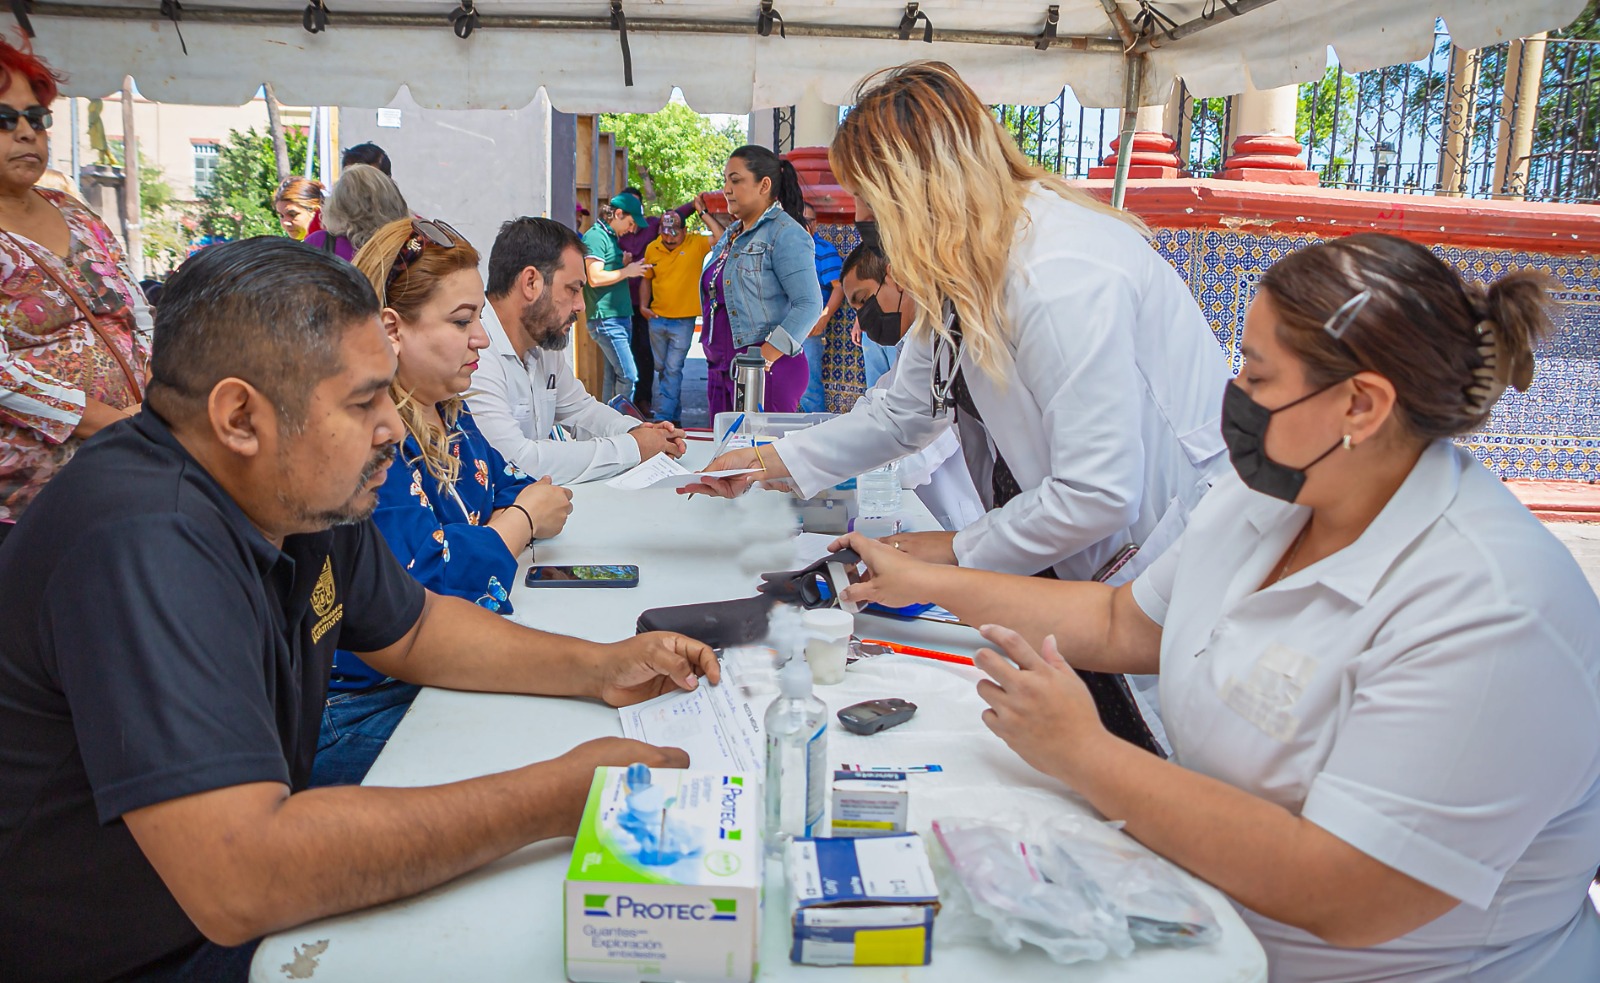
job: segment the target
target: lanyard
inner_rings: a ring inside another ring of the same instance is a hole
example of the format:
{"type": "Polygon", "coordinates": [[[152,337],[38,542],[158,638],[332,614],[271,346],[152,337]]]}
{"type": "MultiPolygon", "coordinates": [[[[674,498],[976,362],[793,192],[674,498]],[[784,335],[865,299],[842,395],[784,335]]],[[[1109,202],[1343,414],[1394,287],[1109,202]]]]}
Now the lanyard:
{"type": "Polygon", "coordinates": [[[950,337],[957,318],[953,302],[946,299],[943,306],[943,331],[935,332],[932,343],[931,417],[938,420],[948,414],[952,403],[951,391],[959,371],[959,365],[964,353],[964,338],[957,336],[953,344],[950,337]],[[949,374],[948,379],[943,376],[947,370],[949,374]]]}

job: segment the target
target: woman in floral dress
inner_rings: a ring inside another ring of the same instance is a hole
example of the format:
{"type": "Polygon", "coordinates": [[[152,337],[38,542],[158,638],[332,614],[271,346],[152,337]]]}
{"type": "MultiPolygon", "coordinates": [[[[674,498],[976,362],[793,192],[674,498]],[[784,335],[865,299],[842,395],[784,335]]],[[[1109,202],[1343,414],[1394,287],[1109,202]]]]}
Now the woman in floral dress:
{"type": "Polygon", "coordinates": [[[140,409],[150,356],[150,321],[144,299],[126,267],[121,249],[110,229],[84,205],[62,192],[35,188],[49,158],[47,133],[52,121],[48,106],[57,94],[57,79],[46,65],[30,53],[0,40],[0,540],[38,493],[67,462],[84,439],[140,409]]]}

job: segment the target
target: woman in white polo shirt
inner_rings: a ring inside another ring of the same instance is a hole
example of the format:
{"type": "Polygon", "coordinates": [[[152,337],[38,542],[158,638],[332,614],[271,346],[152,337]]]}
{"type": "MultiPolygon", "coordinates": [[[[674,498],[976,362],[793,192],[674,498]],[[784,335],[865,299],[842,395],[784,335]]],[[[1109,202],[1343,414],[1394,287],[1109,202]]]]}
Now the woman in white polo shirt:
{"type": "Polygon", "coordinates": [[[1243,375],[1226,389],[1222,428],[1237,472],[1208,493],[1178,543],[1129,586],[1049,582],[926,564],[854,535],[873,577],[847,591],[856,600],[936,600],[976,625],[1012,660],[981,652],[986,724],[1032,765],[1062,780],[1149,846],[1231,894],[1269,953],[1273,980],[1572,981],[1600,979],[1600,919],[1586,897],[1600,854],[1600,605],[1571,556],[1492,475],[1449,439],[1482,426],[1503,389],[1532,382],[1532,347],[1549,329],[1541,280],[1514,274],[1487,288],[1467,284],[1423,247],[1385,235],[1360,235],[1308,247],[1270,269],[1245,321],[1243,375]],[[1162,716],[1176,755],[1168,763],[1108,738],[1072,666],[1105,672],[1159,672],[1162,716]]]}

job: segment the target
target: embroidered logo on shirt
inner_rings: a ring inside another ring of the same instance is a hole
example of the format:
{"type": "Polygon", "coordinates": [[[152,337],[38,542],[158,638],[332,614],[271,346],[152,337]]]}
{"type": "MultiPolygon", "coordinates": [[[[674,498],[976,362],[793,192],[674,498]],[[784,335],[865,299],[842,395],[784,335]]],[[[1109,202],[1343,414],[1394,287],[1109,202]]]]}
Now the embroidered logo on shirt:
{"type": "Polygon", "coordinates": [[[1291,740],[1300,723],[1300,717],[1289,711],[1303,694],[1316,672],[1318,660],[1280,644],[1272,644],[1256,661],[1242,682],[1237,676],[1229,678],[1218,693],[1223,702],[1268,736],[1281,743],[1291,740]]]}
{"type": "Polygon", "coordinates": [[[325,558],[324,566],[312,591],[311,600],[312,609],[319,619],[312,629],[311,635],[313,643],[319,642],[328,631],[342,619],[343,607],[342,603],[337,603],[336,589],[330,557],[325,558]]]}

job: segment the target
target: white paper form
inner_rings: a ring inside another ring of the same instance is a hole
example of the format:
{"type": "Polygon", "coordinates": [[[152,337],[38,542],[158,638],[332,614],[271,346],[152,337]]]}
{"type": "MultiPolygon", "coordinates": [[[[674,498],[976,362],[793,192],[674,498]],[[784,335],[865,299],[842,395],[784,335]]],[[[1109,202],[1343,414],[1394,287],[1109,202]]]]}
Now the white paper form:
{"type": "Polygon", "coordinates": [[[694,691],[677,691],[619,711],[624,737],[656,745],[682,748],[690,755],[691,767],[698,770],[763,773],[765,768],[764,714],[776,691],[762,687],[759,691],[741,683],[724,663],[723,683],[714,687],[702,681],[694,691]]]}
{"type": "Polygon", "coordinates": [[[699,472],[690,471],[665,454],[659,454],[634,468],[607,481],[607,486],[621,490],[642,490],[664,487],[680,488],[695,483],[702,477],[722,478],[751,473],[761,469],[739,469],[699,472]]]}

